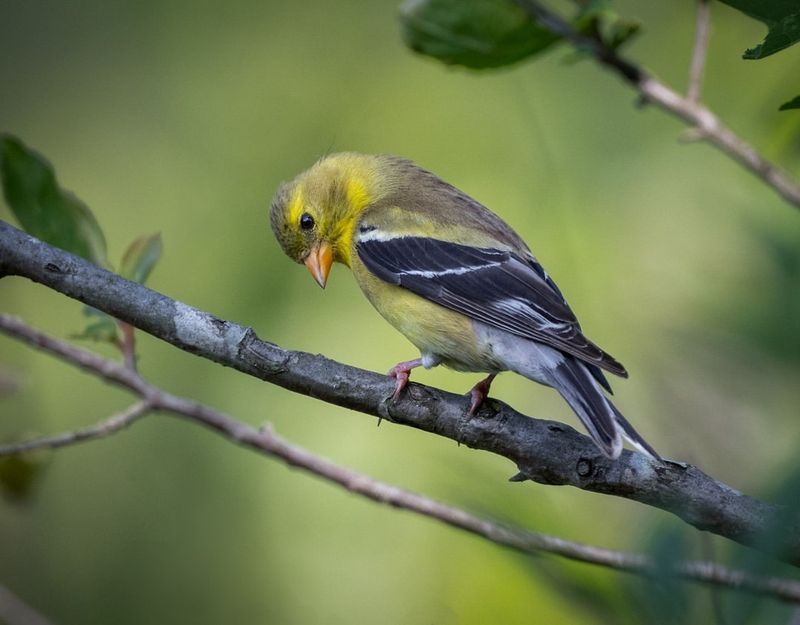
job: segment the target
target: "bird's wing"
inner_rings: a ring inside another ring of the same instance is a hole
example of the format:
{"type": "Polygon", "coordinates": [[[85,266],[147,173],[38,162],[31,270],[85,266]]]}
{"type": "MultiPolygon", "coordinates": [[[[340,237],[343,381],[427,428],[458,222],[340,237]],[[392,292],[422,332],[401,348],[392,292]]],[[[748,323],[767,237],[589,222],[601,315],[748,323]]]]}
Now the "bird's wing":
{"type": "Polygon", "coordinates": [[[370,271],[382,280],[402,287],[438,304],[476,320],[525,338],[542,342],[574,356],[587,363],[624,377],[628,375],[622,365],[584,337],[576,319],[557,287],[538,263],[531,257],[524,257],[508,250],[476,247],[420,236],[392,236],[373,227],[363,226],[359,229],[356,248],[359,258],[370,271]]]}

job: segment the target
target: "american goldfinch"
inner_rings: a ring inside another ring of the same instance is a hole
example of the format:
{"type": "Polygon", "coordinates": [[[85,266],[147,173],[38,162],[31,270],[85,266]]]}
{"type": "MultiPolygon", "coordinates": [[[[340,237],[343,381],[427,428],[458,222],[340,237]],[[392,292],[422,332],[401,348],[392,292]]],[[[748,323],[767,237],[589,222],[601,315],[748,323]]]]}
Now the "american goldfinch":
{"type": "Polygon", "coordinates": [[[388,372],[396,381],[395,399],[408,383],[410,370],[419,366],[428,368],[441,364],[459,371],[489,373],[472,390],[468,416],[472,416],[488,393],[492,381],[499,372],[510,370],[558,391],[577,415],[601,451],[612,459],[620,455],[623,437],[641,451],[657,459],[658,455],[602,392],[611,390],[602,370],[627,378],[625,367],[586,338],[561,292],[517,233],[499,217],[466,194],[408,160],[386,155],[343,153],[325,156],[308,170],[280,186],[271,204],[271,226],[286,255],[305,266],[323,289],[334,261],[349,266],[366,297],[384,318],[408,338],[420,350],[420,358],[399,363],[388,372]]]}

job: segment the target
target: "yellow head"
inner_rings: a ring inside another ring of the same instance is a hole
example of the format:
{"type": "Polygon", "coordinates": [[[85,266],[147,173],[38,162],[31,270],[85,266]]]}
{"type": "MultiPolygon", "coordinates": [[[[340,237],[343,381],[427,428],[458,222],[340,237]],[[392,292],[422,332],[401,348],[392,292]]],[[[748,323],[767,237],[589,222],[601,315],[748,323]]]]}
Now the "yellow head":
{"type": "Polygon", "coordinates": [[[304,263],[320,285],[324,287],[333,261],[349,265],[353,232],[360,214],[387,192],[385,163],[394,157],[351,153],[340,153],[325,157],[292,181],[281,185],[272,201],[270,217],[272,228],[279,243],[287,255],[298,263],[304,263]]]}

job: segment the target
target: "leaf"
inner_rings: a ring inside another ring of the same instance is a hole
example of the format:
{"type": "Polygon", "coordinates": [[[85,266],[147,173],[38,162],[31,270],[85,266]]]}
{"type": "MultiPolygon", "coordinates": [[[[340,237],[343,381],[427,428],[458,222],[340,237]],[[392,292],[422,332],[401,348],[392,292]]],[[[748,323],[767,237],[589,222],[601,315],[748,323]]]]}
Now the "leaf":
{"type": "Polygon", "coordinates": [[[800,94],[791,100],[783,104],[779,107],[779,111],[789,110],[794,109],[800,109],[800,94]]]}
{"type": "MultiPolygon", "coordinates": [[[[131,243],[123,256],[120,269],[120,275],[136,282],[144,283],[159,259],[162,251],[162,244],[160,234],[156,234],[139,237],[131,243]]],[[[91,340],[109,343],[119,346],[121,342],[119,323],[116,319],[101,311],[86,305],[83,310],[84,315],[95,320],[87,325],[80,334],[72,335],[76,339],[91,340]]]]}
{"type": "Polygon", "coordinates": [[[615,50],[619,48],[637,35],[641,29],[641,25],[638,21],[620,18],[618,18],[608,25],[608,31],[604,36],[604,40],[610,48],[615,50]]]}
{"type": "Polygon", "coordinates": [[[34,452],[0,458],[0,491],[10,500],[19,502],[29,499],[46,466],[45,455],[41,452],[34,452]]]}
{"type": "Polygon", "coordinates": [[[597,37],[607,47],[613,50],[617,50],[641,31],[641,24],[635,20],[620,17],[613,9],[609,0],[592,0],[582,6],[573,22],[575,28],[587,35],[597,37]]]}
{"type": "Polygon", "coordinates": [[[71,193],[59,187],[53,168],[47,160],[27,147],[17,138],[3,133],[0,137],[0,174],[4,196],[9,207],[25,230],[30,234],[46,242],[80,256],[100,266],[108,267],[105,238],[94,216],[87,206],[71,193]]]}
{"type": "MultiPolygon", "coordinates": [[[[114,318],[97,310],[97,320],[89,323],[81,333],[71,335],[71,338],[82,340],[90,340],[109,343],[116,345],[120,342],[118,323],[114,318]]],[[[88,316],[96,316],[84,309],[84,314],[88,316]]]]}
{"type": "Polygon", "coordinates": [[[159,233],[147,236],[143,236],[135,240],[128,248],[123,256],[120,273],[124,277],[143,284],[159,259],[162,251],[162,244],[160,235],[159,233]]]}
{"type": "Polygon", "coordinates": [[[495,68],[511,64],[544,51],[561,39],[532,20],[528,14],[512,0],[407,0],[400,6],[400,18],[403,38],[407,46],[417,52],[437,59],[447,64],[459,65],[475,69],[495,68]]]}
{"type": "Polygon", "coordinates": [[[752,18],[765,23],[768,28],[768,32],[763,42],[752,49],[747,49],[743,55],[743,59],[761,59],[780,51],[800,41],[800,3],[796,0],[721,0],[726,4],[738,10],[752,18]]]}

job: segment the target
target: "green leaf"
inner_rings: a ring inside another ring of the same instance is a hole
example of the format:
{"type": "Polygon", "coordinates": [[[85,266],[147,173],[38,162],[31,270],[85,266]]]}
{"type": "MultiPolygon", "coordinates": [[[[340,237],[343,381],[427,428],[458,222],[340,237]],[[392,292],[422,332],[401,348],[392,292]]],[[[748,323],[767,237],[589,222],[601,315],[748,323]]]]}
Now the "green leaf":
{"type": "Polygon", "coordinates": [[[447,64],[459,65],[475,69],[493,68],[511,64],[544,51],[558,41],[560,37],[541,27],[520,7],[512,0],[407,0],[400,6],[400,17],[403,39],[410,48],[417,52],[437,59],[447,64]]]}
{"type": "Polygon", "coordinates": [[[641,31],[641,25],[638,21],[619,18],[609,24],[607,32],[604,35],[604,39],[609,47],[616,50],[633,38],[641,31]]]}
{"type": "Polygon", "coordinates": [[[124,277],[143,284],[159,259],[162,252],[162,244],[160,235],[159,233],[147,236],[143,236],[135,240],[128,248],[123,256],[120,273],[124,277]]]}
{"type": "MultiPolygon", "coordinates": [[[[118,324],[114,318],[97,310],[97,320],[90,322],[81,333],[71,335],[71,338],[82,340],[91,340],[101,342],[110,343],[116,345],[120,342],[118,324]]],[[[85,310],[83,314],[95,316],[94,313],[90,313],[85,310]]]]}
{"type": "Polygon", "coordinates": [[[641,29],[641,24],[635,20],[620,17],[613,9],[609,0],[592,0],[582,6],[573,22],[574,27],[585,34],[599,38],[602,43],[615,51],[639,33],[641,29]]]}
{"type": "Polygon", "coordinates": [[[750,17],[766,24],[768,32],[763,42],[757,46],[744,52],[743,59],[761,59],[780,51],[800,41],[800,3],[796,0],[721,0],[726,4],[744,13],[750,17]]]}
{"type": "Polygon", "coordinates": [[[34,452],[0,458],[0,492],[10,500],[20,502],[30,498],[36,485],[41,477],[46,466],[46,456],[42,451],[34,452]]]}
{"type": "Polygon", "coordinates": [[[789,110],[794,109],[800,109],[800,95],[787,102],[783,104],[779,107],[779,111],[789,110]]]}
{"type": "Polygon", "coordinates": [[[86,205],[69,192],[59,187],[52,167],[46,159],[27,147],[17,138],[3,133],[0,137],[0,174],[4,196],[8,205],[24,229],[30,234],[46,242],[80,256],[101,266],[108,267],[105,239],[96,219],[86,205]]]}

